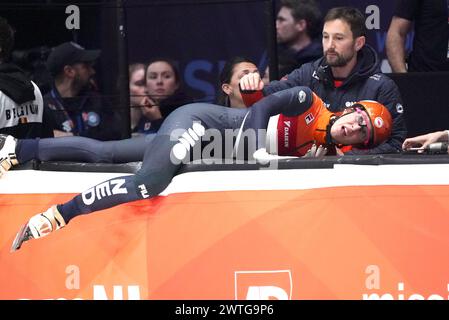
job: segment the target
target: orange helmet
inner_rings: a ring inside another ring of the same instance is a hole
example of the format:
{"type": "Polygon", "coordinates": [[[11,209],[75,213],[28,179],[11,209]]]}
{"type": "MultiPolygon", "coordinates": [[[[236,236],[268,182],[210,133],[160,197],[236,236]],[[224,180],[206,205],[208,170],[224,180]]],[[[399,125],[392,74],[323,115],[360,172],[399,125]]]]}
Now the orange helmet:
{"type": "Polygon", "coordinates": [[[370,100],[362,100],[352,105],[352,108],[356,110],[358,109],[366,111],[370,119],[371,125],[372,130],[368,130],[368,139],[364,142],[365,146],[374,146],[378,145],[387,140],[390,136],[392,129],[393,122],[392,117],[389,111],[385,106],[380,103],[376,101],[370,100]]]}

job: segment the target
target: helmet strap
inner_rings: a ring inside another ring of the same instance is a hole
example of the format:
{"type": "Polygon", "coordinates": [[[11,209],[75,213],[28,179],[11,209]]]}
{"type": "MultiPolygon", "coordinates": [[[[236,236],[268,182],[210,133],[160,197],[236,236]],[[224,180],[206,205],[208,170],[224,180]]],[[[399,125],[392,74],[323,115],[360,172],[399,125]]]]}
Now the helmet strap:
{"type": "Polygon", "coordinates": [[[364,109],[363,111],[359,106],[355,106],[355,112],[359,113],[363,118],[366,125],[367,132],[367,136],[364,142],[363,143],[364,146],[368,146],[370,142],[371,140],[372,142],[372,136],[374,132],[373,132],[372,128],[370,128],[368,124],[371,124],[372,126],[370,118],[366,113],[364,109]]]}
{"type": "Polygon", "coordinates": [[[327,145],[335,145],[335,143],[332,138],[331,133],[331,128],[332,126],[339,117],[336,115],[332,115],[330,118],[328,125],[326,127],[326,132],[325,141],[327,145]]]}

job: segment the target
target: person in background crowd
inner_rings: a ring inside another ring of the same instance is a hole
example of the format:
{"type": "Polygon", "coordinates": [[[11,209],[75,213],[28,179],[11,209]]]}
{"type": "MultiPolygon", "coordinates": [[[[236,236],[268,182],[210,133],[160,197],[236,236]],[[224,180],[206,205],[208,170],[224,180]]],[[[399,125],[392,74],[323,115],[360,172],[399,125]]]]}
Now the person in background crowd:
{"type": "Polygon", "coordinates": [[[239,82],[243,75],[259,71],[255,63],[248,58],[238,56],[226,61],[226,62],[220,74],[220,80],[219,82],[220,86],[216,101],[216,104],[228,107],[237,108],[245,108],[247,107],[244,102],[239,87],[239,82]]]}
{"type": "Polygon", "coordinates": [[[142,115],[135,129],[138,133],[155,133],[160,127],[165,118],[173,111],[180,106],[192,102],[191,98],[187,96],[183,90],[179,71],[174,62],[167,59],[162,59],[158,58],[150,62],[146,68],[145,79],[146,91],[147,95],[141,103],[142,107],[140,108],[142,115]]]}
{"type": "Polygon", "coordinates": [[[14,46],[14,31],[6,19],[0,17],[0,116],[0,133],[12,135],[18,138],[34,138],[43,136],[43,110],[44,112],[43,100],[41,92],[37,85],[28,79],[23,71],[14,64],[9,62],[10,55],[14,46]]]}
{"type": "Polygon", "coordinates": [[[406,72],[445,71],[449,71],[449,34],[448,11],[449,2],[445,0],[396,0],[396,8],[387,33],[386,48],[387,56],[393,72],[401,73],[406,72]],[[407,34],[412,30],[412,26],[414,31],[413,47],[408,57],[406,52],[405,45],[407,34]]]}
{"type": "Polygon", "coordinates": [[[120,121],[112,108],[102,96],[92,89],[92,83],[95,72],[93,65],[100,55],[100,50],[86,50],[78,44],[73,42],[66,42],[53,49],[47,60],[47,68],[54,77],[54,84],[50,92],[44,96],[45,116],[47,136],[82,136],[102,140],[112,140],[121,138],[120,126],[115,124],[120,121]]]}
{"type": "Polygon", "coordinates": [[[321,57],[323,53],[322,46],[320,39],[320,33],[322,26],[322,14],[318,3],[314,0],[281,0],[281,6],[276,19],[276,27],[278,47],[278,53],[279,75],[280,79],[305,63],[311,62],[321,57]]]}
{"type": "Polygon", "coordinates": [[[134,131],[142,115],[141,108],[146,96],[145,77],[145,65],[141,63],[135,63],[130,65],[129,66],[129,81],[130,101],[130,105],[131,131],[134,131]]]}

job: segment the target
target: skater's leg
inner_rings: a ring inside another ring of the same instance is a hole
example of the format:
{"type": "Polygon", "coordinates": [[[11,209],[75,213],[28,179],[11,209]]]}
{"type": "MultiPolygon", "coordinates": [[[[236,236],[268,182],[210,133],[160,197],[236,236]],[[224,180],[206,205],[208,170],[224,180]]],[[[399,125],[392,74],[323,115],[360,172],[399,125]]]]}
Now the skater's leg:
{"type": "Polygon", "coordinates": [[[178,109],[167,118],[152,142],[147,145],[141,170],[134,175],[114,178],[99,184],[76,196],[67,203],[50,208],[46,213],[39,214],[30,219],[26,227],[21,229],[17,235],[11,250],[17,250],[24,241],[34,238],[41,237],[65,225],[76,216],[112,207],[124,203],[156,196],[166,188],[182,163],[173,158],[173,147],[181,142],[187,132],[193,147],[204,133],[206,129],[215,127],[222,131],[226,128],[234,129],[239,128],[246,111],[220,107],[206,104],[191,104],[178,109]],[[49,210],[55,216],[61,216],[63,221],[59,224],[53,223],[55,219],[47,218],[49,210]],[[48,230],[44,233],[34,233],[29,230],[48,230]]]}
{"type": "Polygon", "coordinates": [[[150,135],[134,137],[129,139],[110,141],[103,141],[82,137],[65,137],[55,138],[18,140],[15,148],[17,157],[19,163],[24,163],[34,159],[44,161],[73,161],[95,163],[124,163],[129,162],[142,161],[146,145],[150,143],[156,134],[148,134],[150,135]]]}

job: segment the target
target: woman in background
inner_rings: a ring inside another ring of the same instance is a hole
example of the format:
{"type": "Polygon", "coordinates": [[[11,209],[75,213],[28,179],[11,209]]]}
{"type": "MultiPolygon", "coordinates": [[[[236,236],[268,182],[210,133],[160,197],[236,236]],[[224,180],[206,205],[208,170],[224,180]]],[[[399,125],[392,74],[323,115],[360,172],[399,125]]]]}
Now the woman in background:
{"type": "Polygon", "coordinates": [[[174,62],[168,59],[164,59],[159,58],[151,61],[148,65],[145,71],[145,86],[147,96],[139,103],[140,107],[140,118],[134,130],[136,132],[148,134],[157,132],[165,118],[174,110],[181,106],[192,102],[192,99],[185,94],[182,84],[179,71],[174,62]]]}
{"type": "Polygon", "coordinates": [[[129,66],[129,82],[130,102],[131,110],[130,108],[131,130],[132,132],[135,129],[141,116],[141,108],[143,104],[144,98],[146,97],[145,74],[145,65],[142,63],[135,63],[130,65],[129,66]]]}

